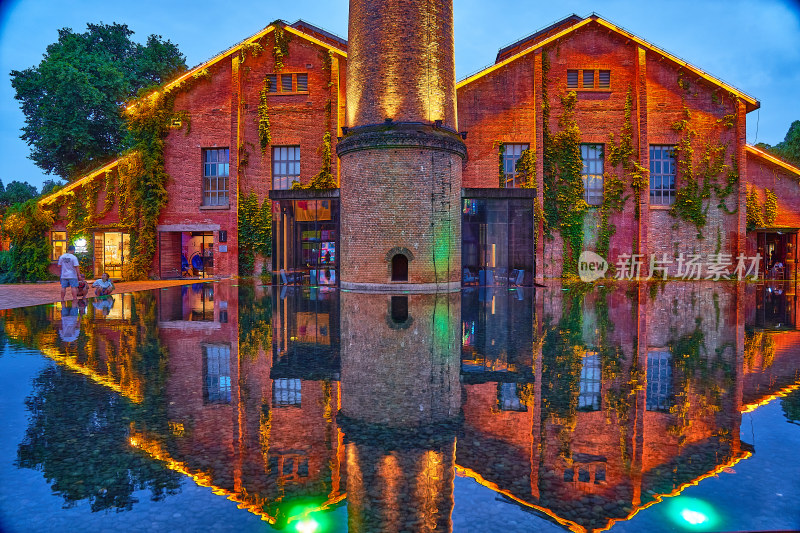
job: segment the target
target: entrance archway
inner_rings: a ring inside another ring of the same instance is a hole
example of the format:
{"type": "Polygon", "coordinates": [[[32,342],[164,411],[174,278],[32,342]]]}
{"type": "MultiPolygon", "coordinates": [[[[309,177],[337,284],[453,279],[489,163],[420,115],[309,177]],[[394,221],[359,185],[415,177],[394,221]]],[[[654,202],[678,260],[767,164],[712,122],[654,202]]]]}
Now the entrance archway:
{"type": "Polygon", "coordinates": [[[405,255],[397,253],[393,256],[391,262],[391,281],[408,281],[408,259],[405,255]]]}

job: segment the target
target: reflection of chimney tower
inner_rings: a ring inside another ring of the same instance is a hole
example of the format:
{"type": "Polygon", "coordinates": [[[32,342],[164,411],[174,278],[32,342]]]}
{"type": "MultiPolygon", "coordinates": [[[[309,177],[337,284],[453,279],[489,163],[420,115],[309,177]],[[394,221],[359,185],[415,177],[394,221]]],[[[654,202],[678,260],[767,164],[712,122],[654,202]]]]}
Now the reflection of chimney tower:
{"type": "Polygon", "coordinates": [[[344,431],[346,447],[346,483],[349,529],[353,533],[372,531],[451,531],[452,523],[455,438],[461,417],[460,350],[460,293],[405,295],[363,294],[343,291],[340,296],[341,344],[341,407],[336,421],[344,431]]]}
{"type": "Polygon", "coordinates": [[[460,217],[461,165],[467,151],[457,132],[452,0],[350,0],[347,86],[347,124],[350,132],[336,145],[342,168],[341,191],[341,286],[346,289],[383,290],[390,286],[413,284],[415,290],[457,290],[460,284],[460,217]]]}

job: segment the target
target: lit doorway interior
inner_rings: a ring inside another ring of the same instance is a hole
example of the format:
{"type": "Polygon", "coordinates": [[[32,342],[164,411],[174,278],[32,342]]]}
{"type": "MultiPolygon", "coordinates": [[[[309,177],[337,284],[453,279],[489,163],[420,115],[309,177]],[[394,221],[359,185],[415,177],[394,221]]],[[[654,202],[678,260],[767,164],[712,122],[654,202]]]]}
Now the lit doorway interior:
{"type": "Polygon", "coordinates": [[[181,236],[181,247],[182,277],[193,277],[204,278],[214,276],[214,239],[213,232],[183,232],[181,236]]]}
{"type": "Polygon", "coordinates": [[[118,279],[123,277],[123,271],[130,260],[130,237],[128,233],[118,232],[94,233],[94,275],[99,278],[104,273],[108,273],[110,278],[118,279]]]}
{"type": "Polygon", "coordinates": [[[767,279],[788,280],[794,279],[796,274],[797,246],[797,231],[758,231],[757,236],[757,250],[762,259],[761,270],[763,277],[767,279]]]}

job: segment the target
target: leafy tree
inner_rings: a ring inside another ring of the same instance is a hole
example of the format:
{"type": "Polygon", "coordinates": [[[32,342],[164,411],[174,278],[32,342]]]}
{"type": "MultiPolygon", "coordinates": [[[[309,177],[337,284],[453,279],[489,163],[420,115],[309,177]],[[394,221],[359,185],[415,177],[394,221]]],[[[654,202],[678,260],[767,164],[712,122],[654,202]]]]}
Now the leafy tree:
{"type": "Polygon", "coordinates": [[[64,184],[59,181],[51,180],[53,179],[49,179],[44,181],[42,186],[41,195],[45,196],[53,192],[64,185],[64,184]]]}
{"type": "Polygon", "coordinates": [[[4,191],[0,191],[0,206],[7,207],[17,203],[22,203],[34,198],[39,194],[36,187],[26,182],[15,181],[10,182],[4,191]]]}
{"type": "Polygon", "coordinates": [[[176,45],[156,35],[150,35],[145,46],[131,41],[132,32],[125,24],[87,24],[88,32],[75,34],[69,27],[59,30],[59,41],[48,46],[44,58],[38,66],[11,72],[12,83],[25,117],[22,138],[31,148],[30,158],[47,173],[69,179],[127,147],[125,124],[121,112],[123,104],[140,90],[168,80],[186,69],[185,59],[176,45]]]}
{"type": "Polygon", "coordinates": [[[32,281],[48,279],[49,275],[47,269],[49,262],[50,244],[47,239],[47,232],[53,223],[53,216],[51,212],[43,210],[38,206],[35,199],[31,199],[23,203],[18,203],[9,207],[3,218],[0,234],[11,239],[11,250],[2,253],[0,260],[0,283],[15,283],[23,281],[32,281]]]}
{"type": "Polygon", "coordinates": [[[800,120],[795,120],[791,125],[784,139],[784,141],[774,146],[772,150],[780,157],[789,162],[796,165],[800,165],[800,120]]]}

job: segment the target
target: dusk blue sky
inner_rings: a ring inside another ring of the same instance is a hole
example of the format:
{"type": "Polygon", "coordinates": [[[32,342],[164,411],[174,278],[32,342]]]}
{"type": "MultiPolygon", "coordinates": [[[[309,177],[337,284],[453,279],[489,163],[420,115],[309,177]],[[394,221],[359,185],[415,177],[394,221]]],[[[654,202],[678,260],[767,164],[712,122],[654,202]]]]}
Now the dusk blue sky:
{"type": "MultiPolygon", "coordinates": [[[[800,120],[800,4],[797,0],[751,0],[643,2],[639,1],[584,1],[454,0],[456,67],[458,80],[492,63],[498,49],[574,12],[583,17],[593,12],[759,99],[762,108],[748,114],[747,142],[780,143],[793,120],[800,120]]],[[[124,23],[135,32],[134,39],[143,43],[152,32],[177,43],[191,67],[253,34],[278,17],[291,23],[300,18],[346,38],[348,9],[348,0],[258,1],[229,0],[224,2],[170,0],[129,2],[99,0],[0,0],[0,178],[5,184],[17,178],[39,186],[48,177],[28,159],[29,147],[19,138],[24,120],[10,84],[9,71],[26,69],[39,63],[47,45],[57,40],[57,30],[66,26],[83,33],[87,22],[124,23]]]]}

